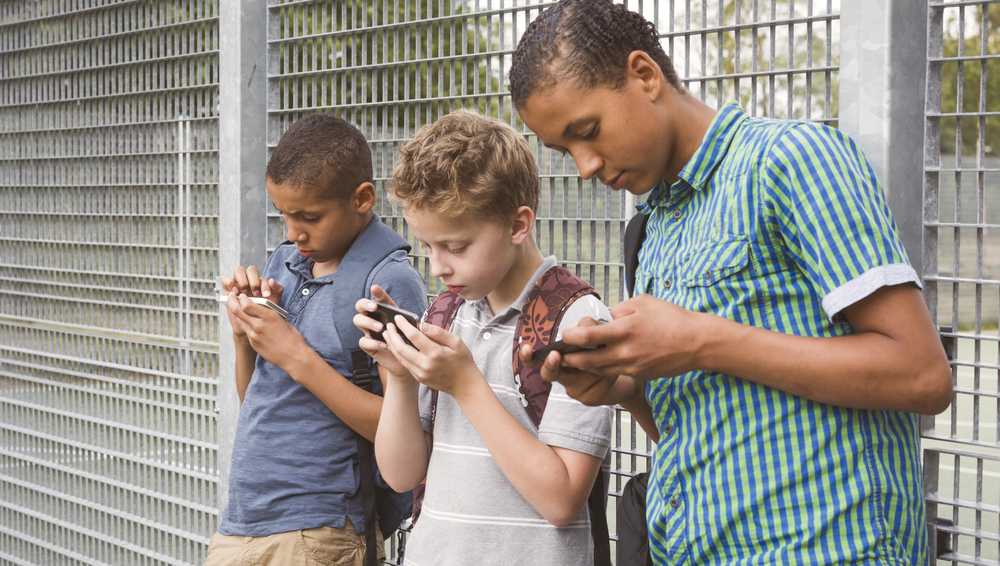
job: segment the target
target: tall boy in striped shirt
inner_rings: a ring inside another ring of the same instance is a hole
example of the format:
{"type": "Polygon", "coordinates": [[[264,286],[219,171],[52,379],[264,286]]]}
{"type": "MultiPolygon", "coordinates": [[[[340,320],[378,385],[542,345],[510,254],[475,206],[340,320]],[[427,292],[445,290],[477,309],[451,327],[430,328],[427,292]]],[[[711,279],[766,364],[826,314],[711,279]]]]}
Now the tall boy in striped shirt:
{"type": "Polygon", "coordinates": [[[607,344],[602,350],[548,358],[542,375],[563,382],[570,395],[593,405],[648,401],[660,433],[646,496],[651,555],[657,564],[925,564],[928,560],[917,413],[937,414],[949,406],[952,385],[949,366],[873,170],[853,141],[835,129],[811,123],[752,118],[734,103],[715,111],[685,92],[651,22],[610,0],[561,0],[528,26],[511,61],[510,90],[520,116],[546,146],[572,154],[583,178],[596,177],[613,189],[649,196],[642,207],[650,216],[636,276],[637,297],[614,306],[612,323],[566,329],[564,341],[582,345],[607,344]]]}

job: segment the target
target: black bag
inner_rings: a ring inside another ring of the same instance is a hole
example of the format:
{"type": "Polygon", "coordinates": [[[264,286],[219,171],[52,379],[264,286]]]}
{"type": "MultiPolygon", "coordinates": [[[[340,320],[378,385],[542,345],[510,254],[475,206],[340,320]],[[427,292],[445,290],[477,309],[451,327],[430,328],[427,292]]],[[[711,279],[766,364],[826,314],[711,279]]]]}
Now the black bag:
{"type": "Polygon", "coordinates": [[[635,275],[638,264],[638,254],[645,236],[645,229],[650,215],[638,213],[629,220],[626,227],[623,244],[623,257],[625,269],[626,285],[627,294],[630,297],[635,294],[635,275]]]}
{"type": "Polygon", "coordinates": [[[654,566],[649,550],[648,529],[646,519],[646,510],[647,472],[642,472],[631,478],[623,488],[622,495],[617,507],[616,527],[618,536],[617,551],[617,566],[654,566]]]}
{"type": "MultiPolygon", "coordinates": [[[[648,529],[646,519],[646,495],[648,473],[642,472],[632,477],[625,485],[617,509],[616,529],[618,538],[617,549],[617,566],[654,566],[649,550],[648,529]]],[[[650,216],[639,213],[632,217],[626,227],[623,248],[627,291],[629,298],[635,294],[635,274],[638,264],[638,254],[645,236],[645,228],[650,216]]]]}

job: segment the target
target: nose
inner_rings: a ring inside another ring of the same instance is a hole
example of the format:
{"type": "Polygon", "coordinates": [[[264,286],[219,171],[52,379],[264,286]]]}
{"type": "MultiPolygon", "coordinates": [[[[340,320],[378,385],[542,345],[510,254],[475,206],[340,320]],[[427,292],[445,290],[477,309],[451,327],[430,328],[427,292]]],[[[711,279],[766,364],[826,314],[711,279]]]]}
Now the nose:
{"type": "Polygon", "coordinates": [[[295,221],[288,218],[284,218],[286,226],[287,239],[292,242],[304,241],[305,237],[305,232],[300,229],[300,228],[295,221]]]}
{"type": "Polygon", "coordinates": [[[573,148],[571,153],[574,158],[580,174],[583,179],[588,180],[594,177],[601,168],[603,164],[601,159],[596,152],[584,147],[573,148]]]}
{"type": "Polygon", "coordinates": [[[428,249],[428,257],[431,267],[431,273],[433,277],[440,278],[451,273],[449,266],[443,261],[442,254],[438,254],[433,249],[428,249]]]}

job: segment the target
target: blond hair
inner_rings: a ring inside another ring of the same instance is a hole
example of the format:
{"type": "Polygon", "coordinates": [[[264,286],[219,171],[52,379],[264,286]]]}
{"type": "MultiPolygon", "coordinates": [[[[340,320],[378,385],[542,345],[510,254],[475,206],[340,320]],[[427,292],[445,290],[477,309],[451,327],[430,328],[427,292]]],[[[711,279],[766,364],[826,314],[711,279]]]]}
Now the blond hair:
{"type": "Polygon", "coordinates": [[[527,141],[512,127],[502,122],[462,108],[419,130],[415,137],[399,150],[399,159],[387,188],[391,200],[406,210],[424,210],[452,217],[467,213],[480,220],[509,221],[520,206],[527,206],[537,213],[539,197],[539,178],[537,164],[527,141]]]}

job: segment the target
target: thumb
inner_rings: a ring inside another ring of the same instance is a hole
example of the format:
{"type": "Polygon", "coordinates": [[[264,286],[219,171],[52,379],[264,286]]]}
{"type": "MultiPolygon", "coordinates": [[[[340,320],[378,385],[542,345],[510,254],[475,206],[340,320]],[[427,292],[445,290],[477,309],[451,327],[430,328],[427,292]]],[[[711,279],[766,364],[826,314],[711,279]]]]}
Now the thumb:
{"type": "Polygon", "coordinates": [[[371,289],[372,296],[375,301],[396,306],[395,304],[384,289],[378,285],[372,285],[370,291],[371,289]]]}
{"type": "Polygon", "coordinates": [[[611,313],[613,319],[617,319],[632,315],[639,311],[641,308],[640,296],[632,298],[617,304],[610,309],[611,313]]]}

